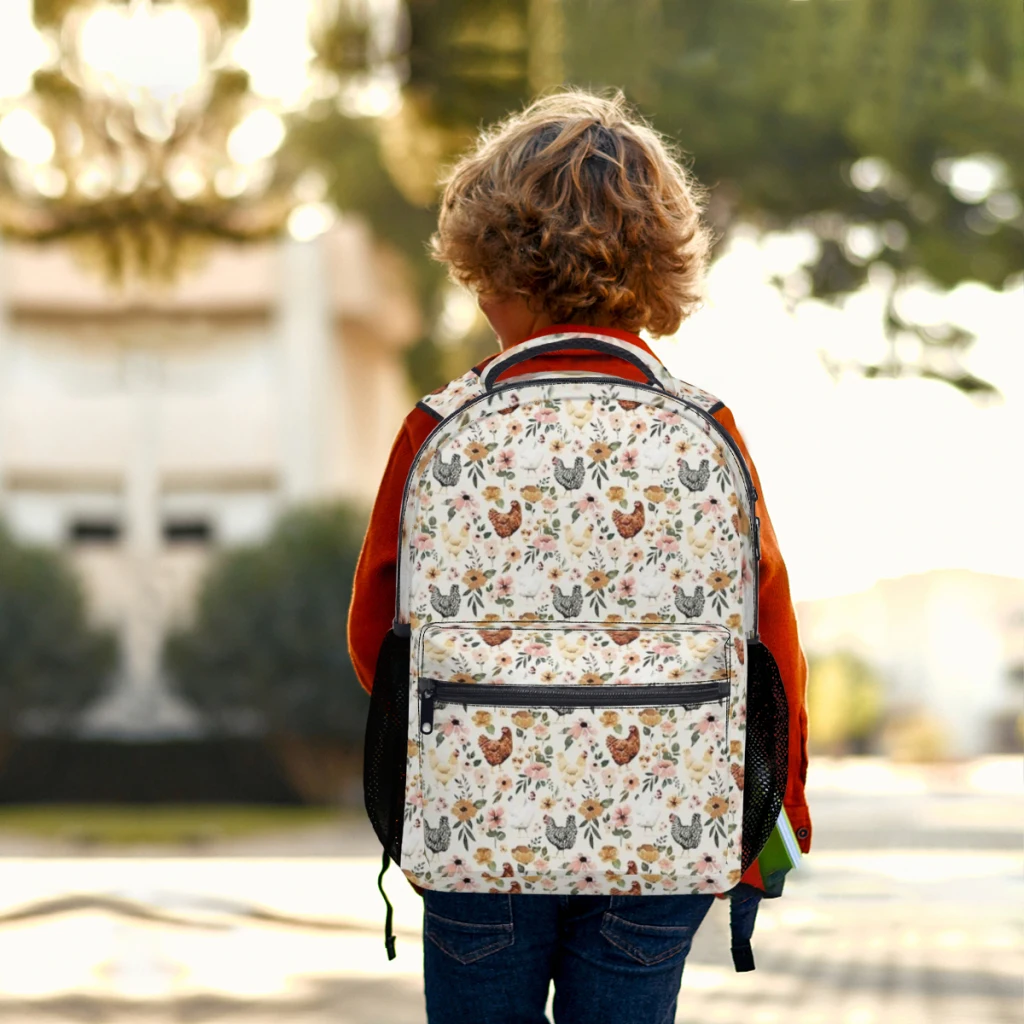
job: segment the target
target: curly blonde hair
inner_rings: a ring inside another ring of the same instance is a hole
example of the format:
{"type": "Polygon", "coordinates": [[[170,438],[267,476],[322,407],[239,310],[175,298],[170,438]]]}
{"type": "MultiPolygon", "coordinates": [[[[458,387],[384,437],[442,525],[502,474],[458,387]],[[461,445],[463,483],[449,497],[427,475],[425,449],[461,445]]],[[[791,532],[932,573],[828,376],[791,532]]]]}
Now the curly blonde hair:
{"type": "Polygon", "coordinates": [[[684,168],[666,140],[629,109],[620,91],[606,98],[575,90],[544,97],[482,134],[475,149],[457,163],[446,180],[437,230],[431,241],[434,258],[448,264],[452,279],[484,295],[502,298],[522,296],[558,323],[613,324],[632,331],[645,328],[654,336],[670,335],[697,306],[712,237],[701,219],[705,193],[684,168]]]}

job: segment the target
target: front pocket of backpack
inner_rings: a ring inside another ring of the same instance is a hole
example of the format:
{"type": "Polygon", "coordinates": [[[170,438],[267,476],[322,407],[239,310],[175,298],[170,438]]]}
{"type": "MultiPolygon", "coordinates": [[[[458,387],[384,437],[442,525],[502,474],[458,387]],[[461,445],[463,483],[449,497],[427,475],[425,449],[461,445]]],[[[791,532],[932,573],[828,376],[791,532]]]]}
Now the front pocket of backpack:
{"type": "MultiPolygon", "coordinates": [[[[444,637],[465,627],[437,629],[435,665],[479,670],[454,673],[456,679],[420,674],[418,689],[424,840],[427,860],[444,886],[469,890],[589,892],[673,891],[674,879],[694,874],[698,858],[705,855],[705,877],[720,869],[734,822],[728,818],[730,803],[728,702],[731,688],[726,645],[703,629],[650,631],[636,661],[604,678],[585,663],[571,670],[564,667],[582,662],[580,630],[544,631],[535,626],[510,652],[499,682],[488,682],[507,626],[488,631],[497,643],[462,646],[456,655],[444,637]],[[549,660],[535,671],[515,671],[515,661],[529,644],[541,644],[540,632],[550,649],[574,652],[567,658],[549,660]],[[596,678],[587,682],[551,682],[569,675],[596,678]],[[618,871],[623,878],[609,889],[607,879],[618,871]],[[509,683],[513,675],[531,682],[509,683]]],[[[607,665],[606,645],[593,637],[593,630],[584,643],[607,665]]],[[[618,637],[628,647],[641,631],[623,630],[618,637]]]]}

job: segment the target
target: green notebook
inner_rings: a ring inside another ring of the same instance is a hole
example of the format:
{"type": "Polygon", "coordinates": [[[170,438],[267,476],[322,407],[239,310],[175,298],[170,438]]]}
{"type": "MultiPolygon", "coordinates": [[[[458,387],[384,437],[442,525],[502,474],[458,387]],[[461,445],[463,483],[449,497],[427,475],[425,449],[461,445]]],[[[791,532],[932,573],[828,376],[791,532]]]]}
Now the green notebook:
{"type": "Polygon", "coordinates": [[[774,829],[762,850],[757,861],[766,889],[772,889],[776,883],[781,886],[785,873],[799,866],[802,857],[794,832],[784,809],[782,809],[774,829]],[[773,879],[776,874],[779,878],[773,879]]]}

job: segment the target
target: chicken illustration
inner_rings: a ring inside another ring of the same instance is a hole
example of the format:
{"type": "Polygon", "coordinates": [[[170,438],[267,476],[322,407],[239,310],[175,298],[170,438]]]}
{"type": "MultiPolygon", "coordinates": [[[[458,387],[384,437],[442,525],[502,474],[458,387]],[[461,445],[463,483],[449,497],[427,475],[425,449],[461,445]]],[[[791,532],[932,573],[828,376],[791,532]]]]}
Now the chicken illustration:
{"type": "Polygon", "coordinates": [[[630,726],[627,737],[622,740],[609,735],[605,741],[613,760],[620,766],[627,764],[633,760],[639,752],[640,744],[638,727],[630,726]]]}
{"type": "Polygon", "coordinates": [[[461,601],[461,597],[458,585],[453,583],[448,594],[443,594],[434,584],[429,587],[431,605],[438,613],[445,617],[453,617],[458,613],[461,601]]]}
{"type": "Polygon", "coordinates": [[[718,638],[713,636],[702,640],[691,634],[687,634],[685,639],[688,647],[691,652],[697,660],[702,662],[718,647],[720,642],[718,638]]]}
{"type": "Polygon", "coordinates": [[[635,875],[639,872],[635,861],[631,860],[627,862],[627,866],[626,875],[635,875]]]}
{"type": "Polygon", "coordinates": [[[508,828],[520,833],[528,831],[537,813],[537,802],[523,802],[510,805],[508,813],[508,828]]]}
{"type": "Polygon", "coordinates": [[[491,882],[514,877],[514,869],[510,863],[506,862],[503,865],[502,873],[498,875],[488,872],[482,872],[481,877],[487,881],[491,882]]]}
{"type": "Polygon", "coordinates": [[[459,766],[460,760],[458,751],[452,751],[446,761],[440,761],[435,749],[431,748],[428,752],[428,763],[434,777],[445,787],[454,776],[459,766]]]}
{"type": "Polygon", "coordinates": [[[684,765],[692,778],[699,784],[712,768],[712,749],[709,747],[705,749],[703,756],[700,760],[694,758],[690,750],[684,750],[683,757],[684,765]]]}
{"type": "Polygon", "coordinates": [[[629,644],[638,639],[640,635],[640,631],[636,629],[626,629],[624,630],[611,630],[607,631],[610,638],[617,646],[624,646],[629,644]]]}
{"type": "Polygon", "coordinates": [[[593,415],[593,400],[588,399],[580,408],[576,408],[575,404],[571,401],[566,402],[565,407],[565,412],[575,427],[581,429],[588,424],[593,415]]]}
{"type": "Polygon", "coordinates": [[[493,647],[498,646],[510,639],[513,634],[512,630],[508,628],[494,630],[480,630],[479,635],[486,645],[493,647]]]}
{"type": "Polygon", "coordinates": [[[684,849],[694,849],[699,845],[702,833],[702,827],[699,813],[693,813],[690,825],[684,825],[679,817],[675,814],[670,814],[671,832],[672,838],[684,849]]]}
{"type": "Polygon", "coordinates": [[[513,744],[511,730],[507,727],[503,727],[499,740],[491,740],[481,734],[478,739],[478,744],[485,758],[490,765],[495,766],[500,765],[511,756],[513,744]]]}
{"type": "Polygon", "coordinates": [[[458,533],[453,533],[446,522],[442,522],[440,529],[441,538],[450,555],[457,558],[469,543],[470,539],[470,528],[468,523],[463,523],[458,533]]]}
{"type": "Polygon", "coordinates": [[[635,401],[619,399],[618,403],[621,408],[626,411],[631,411],[637,408],[640,404],[639,402],[635,401]]]}
{"type": "Polygon", "coordinates": [[[571,662],[575,662],[579,656],[586,652],[587,644],[586,634],[580,634],[576,637],[575,641],[571,643],[565,635],[560,634],[556,636],[556,645],[558,649],[567,660],[571,662]]]}
{"type": "Polygon", "coordinates": [[[493,508],[489,510],[488,517],[498,536],[502,538],[508,538],[521,528],[522,522],[522,512],[520,502],[513,500],[509,507],[509,512],[504,514],[493,508]]]}
{"type": "Polygon", "coordinates": [[[628,514],[616,509],[612,511],[612,520],[620,536],[626,539],[636,536],[643,528],[645,524],[645,516],[643,504],[636,500],[632,512],[628,514]]]}
{"type": "Polygon", "coordinates": [[[645,469],[652,470],[656,472],[661,470],[667,460],[670,446],[663,444],[658,445],[650,444],[644,448],[641,454],[641,464],[645,469]]]}
{"type": "Polygon", "coordinates": [[[730,767],[730,771],[738,788],[742,791],[744,787],[745,775],[745,771],[744,767],[734,762],[730,767]]]}
{"type": "Polygon", "coordinates": [[[634,818],[634,824],[636,828],[643,829],[648,832],[652,831],[662,823],[663,805],[659,802],[651,801],[647,803],[641,803],[637,805],[634,818]]]}
{"type": "Polygon", "coordinates": [[[697,470],[691,469],[686,461],[682,460],[679,475],[680,482],[690,491],[696,493],[704,490],[709,482],[710,474],[709,463],[708,459],[702,459],[697,470]]]}
{"type": "Polygon", "coordinates": [[[614,887],[609,888],[610,894],[614,896],[637,896],[641,895],[641,886],[639,880],[634,880],[631,886],[628,890],[624,890],[614,887]]]}
{"type": "Polygon", "coordinates": [[[577,535],[570,524],[566,524],[563,535],[566,545],[573,556],[581,559],[589,550],[592,545],[594,529],[592,525],[587,525],[581,535],[577,535]]]}
{"type": "Polygon", "coordinates": [[[434,478],[444,487],[451,487],[456,485],[460,478],[462,469],[461,458],[460,454],[454,454],[446,465],[443,461],[439,449],[435,454],[432,464],[432,470],[434,478]]]}
{"type": "Polygon", "coordinates": [[[563,751],[557,751],[556,756],[556,764],[560,773],[571,788],[583,777],[586,769],[587,751],[581,752],[571,763],[563,751]]]}
{"type": "Polygon", "coordinates": [[[533,471],[538,469],[548,453],[545,447],[536,443],[524,446],[519,449],[518,456],[520,467],[528,471],[533,471]]]}
{"type": "Polygon", "coordinates": [[[543,572],[537,569],[522,574],[519,578],[517,584],[518,590],[521,596],[528,598],[536,597],[544,583],[545,577],[543,572]]]}
{"type": "Polygon", "coordinates": [[[425,642],[424,647],[424,653],[429,660],[440,663],[445,661],[449,657],[456,646],[456,642],[454,637],[450,635],[439,641],[429,637],[425,642]]]}
{"type": "Polygon", "coordinates": [[[584,459],[577,455],[572,470],[567,469],[560,458],[556,457],[553,459],[555,480],[568,490],[580,489],[584,481],[584,459]]]}
{"type": "Polygon", "coordinates": [[[736,653],[739,664],[743,666],[745,659],[745,650],[743,642],[738,638],[734,638],[733,643],[734,649],[736,653]]]}
{"type": "Polygon", "coordinates": [[[571,814],[567,816],[565,826],[558,826],[553,818],[546,814],[544,819],[546,826],[546,836],[550,843],[558,850],[565,850],[570,848],[575,844],[577,833],[577,828],[575,815],[571,814]]]}
{"type": "Polygon", "coordinates": [[[553,588],[552,602],[555,609],[565,618],[573,618],[578,616],[582,610],[583,599],[581,586],[577,584],[573,588],[571,596],[564,595],[557,586],[553,588]]]}
{"type": "Polygon", "coordinates": [[[682,614],[688,618],[695,618],[702,614],[705,602],[703,586],[696,586],[692,596],[687,596],[680,586],[675,586],[675,605],[682,614]]]}
{"type": "Polygon", "coordinates": [[[448,850],[451,838],[451,831],[448,815],[441,815],[437,827],[431,827],[424,817],[424,843],[429,850],[435,853],[441,853],[448,850]]]}
{"type": "Polygon", "coordinates": [[[664,588],[665,581],[666,577],[652,573],[640,575],[639,586],[642,596],[649,599],[655,599],[660,597],[664,588]]]}
{"type": "Polygon", "coordinates": [[[705,532],[703,537],[698,537],[696,532],[693,526],[686,526],[686,532],[687,540],[690,547],[698,559],[703,559],[713,546],[716,529],[714,526],[710,526],[705,532]]]}
{"type": "Polygon", "coordinates": [[[520,403],[517,396],[513,396],[511,404],[498,410],[498,415],[509,415],[517,411],[520,403]]]}

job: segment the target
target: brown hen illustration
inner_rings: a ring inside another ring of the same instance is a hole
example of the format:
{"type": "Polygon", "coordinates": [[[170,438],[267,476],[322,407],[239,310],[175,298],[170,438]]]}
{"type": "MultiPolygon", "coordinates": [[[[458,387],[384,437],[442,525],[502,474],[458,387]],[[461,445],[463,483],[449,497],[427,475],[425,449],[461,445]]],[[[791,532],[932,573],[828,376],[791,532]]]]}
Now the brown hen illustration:
{"type": "Polygon", "coordinates": [[[606,743],[613,760],[620,766],[627,764],[635,758],[639,752],[640,746],[639,732],[637,726],[630,726],[628,736],[624,739],[617,739],[611,735],[607,737],[606,743]]]}
{"type": "Polygon", "coordinates": [[[640,637],[640,631],[636,629],[626,629],[624,630],[609,630],[608,635],[616,645],[621,646],[627,645],[640,637]]]}
{"type": "Polygon", "coordinates": [[[505,642],[513,636],[512,630],[508,628],[494,630],[481,630],[479,634],[481,638],[487,645],[492,647],[497,646],[505,642]]]}
{"type": "Polygon", "coordinates": [[[501,513],[493,508],[489,511],[489,518],[498,536],[504,538],[510,537],[522,526],[522,514],[520,502],[513,500],[510,505],[508,513],[501,513]]]}
{"type": "Polygon", "coordinates": [[[486,761],[493,766],[499,765],[510,757],[513,747],[511,730],[507,727],[502,727],[500,740],[490,740],[481,734],[478,739],[478,743],[486,761]]]}
{"type": "Polygon", "coordinates": [[[617,510],[613,510],[612,519],[620,536],[627,539],[634,537],[643,529],[645,522],[645,516],[643,504],[638,501],[634,503],[633,512],[627,514],[617,510]]]}

